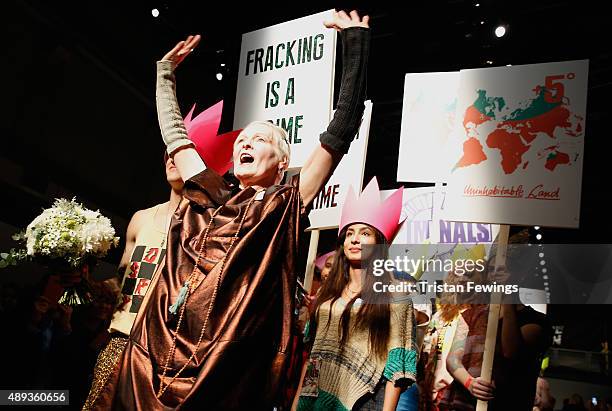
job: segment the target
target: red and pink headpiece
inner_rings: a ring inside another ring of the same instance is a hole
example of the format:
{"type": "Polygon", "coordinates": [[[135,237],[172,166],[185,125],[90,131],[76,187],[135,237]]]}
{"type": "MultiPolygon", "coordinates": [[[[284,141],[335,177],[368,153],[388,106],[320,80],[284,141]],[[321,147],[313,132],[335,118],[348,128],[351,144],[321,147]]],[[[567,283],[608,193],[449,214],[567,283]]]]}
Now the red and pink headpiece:
{"type": "Polygon", "coordinates": [[[184,119],[184,123],[190,139],[195,145],[196,150],[208,168],[214,170],[217,174],[222,175],[226,173],[230,168],[232,164],[233,145],[241,130],[237,130],[219,135],[217,134],[221,120],[223,102],[222,100],[191,119],[195,108],[195,103],[184,119]]]}
{"type": "Polygon", "coordinates": [[[315,261],[315,265],[319,270],[323,270],[324,267],[326,262],[329,257],[334,255],[335,251],[330,251],[317,257],[315,261]]]}

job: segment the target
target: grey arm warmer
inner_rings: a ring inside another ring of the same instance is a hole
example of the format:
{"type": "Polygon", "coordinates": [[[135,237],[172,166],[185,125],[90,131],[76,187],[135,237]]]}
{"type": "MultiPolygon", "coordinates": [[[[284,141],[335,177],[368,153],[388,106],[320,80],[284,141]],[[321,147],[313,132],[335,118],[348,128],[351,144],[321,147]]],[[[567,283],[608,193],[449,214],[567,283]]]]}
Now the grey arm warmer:
{"type": "Polygon", "coordinates": [[[168,61],[157,61],[157,68],[156,97],[156,102],[158,118],[163,140],[167,147],[168,154],[171,155],[176,151],[181,148],[189,146],[194,147],[193,143],[189,138],[183,120],[177,100],[175,90],[176,86],[173,71],[172,62],[168,61]]]}

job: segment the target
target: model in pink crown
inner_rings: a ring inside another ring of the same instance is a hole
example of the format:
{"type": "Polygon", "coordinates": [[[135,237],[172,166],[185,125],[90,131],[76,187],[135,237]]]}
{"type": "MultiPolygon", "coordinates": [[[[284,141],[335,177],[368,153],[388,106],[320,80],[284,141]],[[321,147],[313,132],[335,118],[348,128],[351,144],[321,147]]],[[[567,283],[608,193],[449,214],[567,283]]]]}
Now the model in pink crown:
{"type": "Polygon", "coordinates": [[[310,332],[314,334],[310,356],[303,369],[301,382],[292,410],[344,409],[351,410],[391,410],[396,408],[401,391],[415,381],[417,357],[413,306],[410,300],[400,303],[393,303],[388,296],[377,296],[372,292],[375,281],[392,282],[391,272],[376,278],[367,268],[366,259],[373,257],[376,253],[366,249],[370,246],[391,243],[399,227],[403,189],[399,189],[385,201],[381,201],[377,180],[373,179],[358,198],[351,188],[343,207],[336,251],[328,279],[324,282],[318,295],[311,321],[310,332]]]}

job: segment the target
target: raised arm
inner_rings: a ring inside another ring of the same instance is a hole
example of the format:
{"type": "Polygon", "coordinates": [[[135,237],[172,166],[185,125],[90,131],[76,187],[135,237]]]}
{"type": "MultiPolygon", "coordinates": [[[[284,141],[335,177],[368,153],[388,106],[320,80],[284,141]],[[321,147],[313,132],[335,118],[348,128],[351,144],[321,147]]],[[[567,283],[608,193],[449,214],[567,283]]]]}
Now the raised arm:
{"type": "Polygon", "coordinates": [[[370,42],[369,16],[360,17],[354,9],[348,16],[344,11],[335,12],[333,20],[325,23],[326,27],[338,30],[341,38],[343,51],[343,68],[339,98],[335,114],[327,129],[320,137],[321,146],[317,146],[302,168],[300,175],[300,193],[305,206],[310,203],[330,177],[340,161],[343,155],[347,153],[351,142],[358,131],[364,109],[367,66],[370,42]]]}
{"type": "Polygon", "coordinates": [[[188,136],[176,97],[176,85],[174,70],[197,45],[200,40],[200,35],[188,36],[186,40],[180,42],[157,63],[156,103],[159,123],[163,139],[167,147],[167,152],[173,159],[183,181],[186,181],[206,168],[188,136]]]}

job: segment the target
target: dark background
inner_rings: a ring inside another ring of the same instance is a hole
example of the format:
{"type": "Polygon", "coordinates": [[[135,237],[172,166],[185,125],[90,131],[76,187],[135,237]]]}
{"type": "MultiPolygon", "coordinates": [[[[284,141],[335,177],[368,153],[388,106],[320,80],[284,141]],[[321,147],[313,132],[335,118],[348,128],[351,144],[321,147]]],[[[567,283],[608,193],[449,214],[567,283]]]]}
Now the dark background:
{"type": "MultiPolygon", "coordinates": [[[[56,197],[77,196],[79,200],[111,217],[121,237],[133,212],[167,200],[168,194],[162,159],[163,147],[157,123],[154,99],[155,61],[186,35],[196,33],[204,35],[199,47],[178,70],[178,96],[184,113],[196,101],[200,110],[224,98],[225,104],[222,131],[231,129],[241,34],[250,31],[331,8],[355,7],[370,15],[373,35],[368,91],[374,105],[365,181],[377,175],[383,189],[397,187],[395,180],[405,73],[454,70],[502,65],[590,59],[589,82],[580,230],[542,229],[545,242],[607,243],[610,228],[607,196],[611,148],[609,127],[612,68],[608,29],[609,15],[600,1],[477,1],[456,0],[407,2],[402,6],[387,1],[342,3],[286,2],[280,4],[194,1],[92,2],[9,0],[2,3],[2,67],[0,171],[0,220],[5,231],[24,226],[56,197]],[[506,36],[498,40],[492,33],[499,22],[510,25],[506,36]],[[221,69],[225,77],[220,82],[214,76],[221,69]],[[151,9],[158,8],[161,16],[153,18],[151,9]]],[[[555,321],[567,323],[565,334],[571,347],[598,350],[600,341],[607,335],[609,307],[555,307],[550,308],[555,321]]],[[[120,257],[119,249],[106,260],[115,264],[120,257]]],[[[13,233],[2,232],[3,239],[13,233]]]]}

